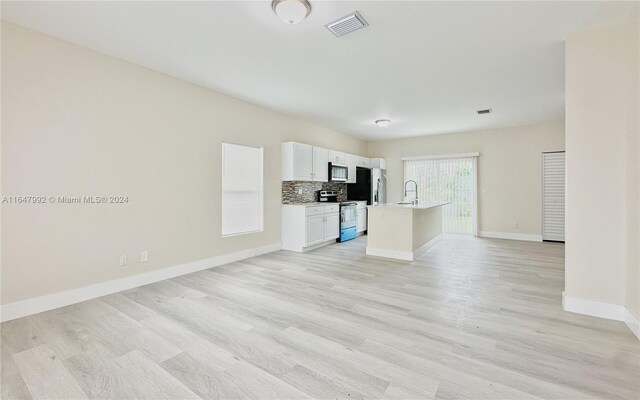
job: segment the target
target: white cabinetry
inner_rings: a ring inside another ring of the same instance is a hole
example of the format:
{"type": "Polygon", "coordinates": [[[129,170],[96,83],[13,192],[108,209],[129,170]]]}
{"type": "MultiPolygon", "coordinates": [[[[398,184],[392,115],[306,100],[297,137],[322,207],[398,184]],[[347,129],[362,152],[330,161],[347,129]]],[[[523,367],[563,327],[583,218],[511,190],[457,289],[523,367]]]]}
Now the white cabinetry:
{"type": "Polygon", "coordinates": [[[371,162],[369,158],[359,156],[355,156],[356,160],[356,166],[358,167],[371,168],[371,162]]]}
{"type": "Polygon", "coordinates": [[[387,169],[386,168],[386,160],[382,158],[372,158],[371,160],[370,158],[371,168],[387,169]]]}
{"type": "Polygon", "coordinates": [[[313,147],[313,181],[328,182],[328,154],[330,152],[326,149],[317,147],[313,147]]]}
{"type": "Polygon", "coordinates": [[[329,153],[329,161],[332,163],[340,164],[345,165],[347,164],[347,154],[341,152],[330,150],[329,153]]]}
{"type": "Polygon", "coordinates": [[[333,204],[329,205],[314,203],[315,204],[283,205],[282,218],[282,245],[283,249],[293,251],[302,252],[332,243],[339,237],[339,204],[333,204]]]}
{"type": "Polygon", "coordinates": [[[356,167],[387,169],[385,159],[370,159],[365,157],[354,155],[296,142],[286,142],[281,144],[281,169],[282,181],[329,182],[328,162],[348,167],[348,176],[347,183],[356,183],[356,167]]]}
{"type": "Polygon", "coordinates": [[[325,239],[329,240],[332,239],[337,239],[340,235],[340,223],[339,210],[333,213],[329,213],[325,214],[325,239]]]}
{"type": "Polygon", "coordinates": [[[306,227],[306,235],[305,246],[308,246],[323,242],[325,239],[325,216],[323,215],[308,216],[305,223],[306,227]]]}
{"type": "Polygon", "coordinates": [[[356,171],[358,159],[360,157],[352,155],[348,155],[346,156],[348,171],[348,176],[347,183],[356,183],[356,171]]]}
{"type": "Polygon", "coordinates": [[[363,202],[358,201],[360,202],[357,202],[357,232],[360,233],[366,231],[367,227],[367,216],[366,201],[361,201],[363,202]]]}
{"type": "Polygon", "coordinates": [[[283,181],[317,181],[324,182],[328,181],[328,150],[326,149],[296,142],[286,142],[281,144],[281,172],[283,181]]]}

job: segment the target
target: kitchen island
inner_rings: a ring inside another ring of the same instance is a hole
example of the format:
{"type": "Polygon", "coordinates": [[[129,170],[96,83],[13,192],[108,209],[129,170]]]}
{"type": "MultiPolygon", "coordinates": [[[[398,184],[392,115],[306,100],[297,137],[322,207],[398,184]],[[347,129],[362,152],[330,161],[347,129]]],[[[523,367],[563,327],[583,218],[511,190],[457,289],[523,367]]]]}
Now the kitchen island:
{"type": "Polygon", "coordinates": [[[380,205],[368,206],[368,217],[366,254],[403,260],[412,261],[418,256],[436,243],[442,237],[442,207],[450,202],[435,202],[437,203],[422,204],[392,203],[380,205]]]}

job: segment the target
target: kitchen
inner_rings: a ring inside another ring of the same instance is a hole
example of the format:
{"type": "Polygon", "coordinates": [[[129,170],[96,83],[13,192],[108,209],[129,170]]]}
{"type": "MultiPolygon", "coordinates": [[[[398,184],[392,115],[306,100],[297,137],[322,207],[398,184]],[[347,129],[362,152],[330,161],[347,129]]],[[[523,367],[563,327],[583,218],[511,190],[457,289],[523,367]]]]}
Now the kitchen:
{"type": "Polygon", "coordinates": [[[413,192],[405,191],[405,201],[412,192],[411,202],[386,204],[386,160],[381,158],[369,158],[296,142],[286,142],[281,144],[282,190],[282,247],[287,251],[306,252],[331,244],[351,240],[360,235],[369,234],[369,241],[373,240],[373,245],[367,245],[366,254],[410,261],[419,253],[426,250],[441,238],[442,228],[442,216],[441,207],[447,203],[440,201],[418,205],[418,187],[416,182],[413,192]],[[385,212],[388,216],[385,221],[385,212]]]}

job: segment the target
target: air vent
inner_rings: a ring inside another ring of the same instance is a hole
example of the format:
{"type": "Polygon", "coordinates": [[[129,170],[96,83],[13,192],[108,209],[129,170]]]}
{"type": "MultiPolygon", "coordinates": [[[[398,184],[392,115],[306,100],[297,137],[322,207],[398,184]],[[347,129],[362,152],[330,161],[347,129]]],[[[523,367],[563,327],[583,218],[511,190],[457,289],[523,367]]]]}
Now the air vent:
{"type": "Polygon", "coordinates": [[[477,110],[477,114],[481,115],[484,114],[488,114],[492,112],[492,109],[485,109],[481,110],[477,110]]]}
{"type": "Polygon", "coordinates": [[[337,37],[350,33],[368,26],[368,24],[360,14],[357,11],[352,14],[346,16],[328,24],[324,26],[330,31],[337,37]]]}

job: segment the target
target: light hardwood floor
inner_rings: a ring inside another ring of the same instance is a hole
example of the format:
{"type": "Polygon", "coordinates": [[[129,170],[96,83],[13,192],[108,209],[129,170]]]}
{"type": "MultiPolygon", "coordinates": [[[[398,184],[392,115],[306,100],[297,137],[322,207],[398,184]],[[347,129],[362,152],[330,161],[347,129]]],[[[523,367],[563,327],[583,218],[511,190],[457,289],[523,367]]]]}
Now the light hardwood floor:
{"type": "Polygon", "coordinates": [[[2,324],[2,398],[218,399],[384,398],[389,399],[589,399],[593,398],[640,399],[639,342],[623,323],[563,312],[562,305],[564,245],[484,239],[445,239],[413,263],[364,256],[365,239],[361,239],[303,254],[280,251],[2,324]]]}

